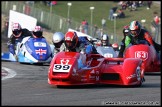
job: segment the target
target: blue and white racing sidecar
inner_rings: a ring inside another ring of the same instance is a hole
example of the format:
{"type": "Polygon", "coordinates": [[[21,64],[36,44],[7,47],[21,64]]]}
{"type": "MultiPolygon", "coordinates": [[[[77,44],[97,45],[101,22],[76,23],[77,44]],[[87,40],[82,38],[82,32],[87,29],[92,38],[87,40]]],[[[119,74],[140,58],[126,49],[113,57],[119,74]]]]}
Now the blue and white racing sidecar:
{"type": "MultiPolygon", "coordinates": [[[[23,38],[22,42],[17,43],[16,49],[15,52],[15,56],[16,56],[15,60],[21,63],[28,63],[33,64],[40,63],[44,64],[42,63],[50,63],[52,59],[53,55],[52,46],[48,44],[45,38],[31,38],[30,36],[28,37],[23,38]]],[[[13,55],[10,53],[8,54],[11,56],[13,55]]],[[[12,60],[13,60],[13,58],[12,56],[12,60]]]]}

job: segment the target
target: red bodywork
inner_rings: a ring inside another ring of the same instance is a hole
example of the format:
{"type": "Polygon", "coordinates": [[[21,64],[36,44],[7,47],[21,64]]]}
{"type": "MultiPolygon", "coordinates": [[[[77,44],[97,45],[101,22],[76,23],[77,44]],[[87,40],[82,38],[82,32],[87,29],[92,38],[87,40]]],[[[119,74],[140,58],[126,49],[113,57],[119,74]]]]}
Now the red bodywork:
{"type": "Polygon", "coordinates": [[[86,61],[86,66],[79,69],[78,66],[78,60],[80,56],[80,53],[74,52],[59,52],[59,53],[55,55],[55,56],[51,62],[48,73],[48,83],[52,85],[60,86],[75,85],[95,84],[107,84],[126,85],[141,85],[143,81],[144,75],[142,67],[141,69],[142,60],[137,58],[126,58],[128,59],[120,58],[105,58],[98,54],[93,54],[89,56],[87,56],[86,61]]]}
{"type": "Polygon", "coordinates": [[[160,62],[160,58],[158,58],[158,53],[157,55],[156,51],[152,45],[148,46],[150,45],[142,44],[137,44],[139,45],[134,45],[130,47],[127,49],[126,50],[124,59],[125,58],[138,58],[142,59],[143,63],[142,61],[142,66],[144,70],[144,72],[160,72],[160,64],[161,66],[160,62]]]}

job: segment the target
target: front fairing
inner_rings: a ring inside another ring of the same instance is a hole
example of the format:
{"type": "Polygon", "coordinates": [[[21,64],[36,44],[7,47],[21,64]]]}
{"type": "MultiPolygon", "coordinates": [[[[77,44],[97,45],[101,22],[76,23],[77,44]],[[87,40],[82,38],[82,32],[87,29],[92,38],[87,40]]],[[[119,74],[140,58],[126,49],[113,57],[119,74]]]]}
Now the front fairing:
{"type": "Polygon", "coordinates": [[[118,57],[117,56],[117,55],[112,47],[106,46],[99,46],[96,48],[98,53],[106,58],[118,57]]]}
{"type": "Polygon", "coordinates": [[[43,61],[48,59],[51,55],[51,51],[50,47],[47,42],[45,38],[30,38],[25,44],[25,46],[27,50],[36,60],[43,61]]]}

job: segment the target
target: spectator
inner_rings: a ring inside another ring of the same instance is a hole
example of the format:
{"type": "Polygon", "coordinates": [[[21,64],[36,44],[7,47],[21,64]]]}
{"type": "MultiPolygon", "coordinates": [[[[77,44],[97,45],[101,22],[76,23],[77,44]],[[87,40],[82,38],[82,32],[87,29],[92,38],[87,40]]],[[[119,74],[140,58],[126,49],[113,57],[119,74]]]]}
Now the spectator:
{"type": "Polygon", "coordinates": [[[98,38],[102,38],[101,37],[103,34],[103,29],[98,29],[96,33],[97,33],[98,37],[98,38]]]}
{"type": "Polygon", "coordinates": [[[5,27],[4,34],[7,38],[8,32],[9,20],[7,19],[5,22],[5,27]]]}
{"type": "Polygon", "coordinates": [[[136,11],[137,9],[137,2],[135,1],[133,1],[131,11],[136,11]]]}
{"type": "Polygon", "coordinates": [[[128,8],[129,6],[130,11],[135,11],[137,8],[137,4],[136,3],[138,2],[132,1],[128,1],[127,4],[128,8]]]}
{"type": "Polygon", "coordinates": [[[123,2],[121,6],[122,6],[122,10],[126,10],[127,6],[125,2],[123,2]]]}
{"type": "Polygon", "coordinates": [[[123,9],[119,9],[118,12],[117,18],[125,18],[125,13],[121,10],[123,9]]]}
{"type": "Polygon", "coordinates": [[[49,6],[51,6],[51,1],[46,1],[46,5],[49,6]]]}
{"type": "Polygon", "coordinates": [[[103,28],[105,31],[106,26],[106,22],[105,18],[102,18],[101,22],[102,26],[102,30],[103,28]]]}
{"type": "Polygon", "coordinates": [[[139,7],[143,6],[143,1],[139,1],[138,4],[139,2],[139,7]]]}
{"type": "Polygon", "coordinates": [[[51,1],[51,5],[56,5],[57,3],[57,1],[51,1]]]}
{"type": "Polygon", "coordinates": [[[88,34],[88,22],[84,19],[82,22],[82,29],[83,27],[82,33],[88,34]]]}
{"type": "Polygon", "coordinates": [[[152,1],[147,1],[147,9],[149,10],[151,7],[152,1]]]}
{"type": "Polygon", "coordinates": [[[67,27],[70,28],[71,23],[71,19],[69,17],[67,20],[67,27]]]}
{"type": "Polygon", "coordinates": [[[79,27],[79,31],[83,33],[83,28],[81,24],[79,27]]]}
{"type": "Polygon", "coordinates": [[[157,12],[155,12],[153,13],[154,17],[152,23],[152,25],[155,29],[155,35],[154,40],[157,41],[159,35],[160,25],[160,17],[159,17],[157,12]]]}
{"type": "Polygon", "coordinates": [[[86,22],[84,18],[82,22],[81,21],[82,29],[82,33],[84,33],[84,30],[86,22]]]}
{"type": "Polygon", "coordinates": [[[96,24],[94,26],[94,32],[93,36],[95,37],[97,33],[98,28],[96,24]]]}
{"type": "Polygon", "coordinates": [[[109,11],[109,15],[108,19],[112,21],[114,18],[113,14],[115,13],[118,7],[114,6],[116,7],[112,7],[109,11]]]}
{"type": "Polygon", "coordinates": [[[88,25],[89,25],[87,21],[85,20],[86,21],[84,30],[85,34],[88,34],[88,25]]]}
{"type": "Polygon", "coordinates": [[[29,4],[26,4],[25,7],[24,12],[26,15],[30,15],[31,8],[30,8],[29,4]]]}
{"type": "Polygon", "coordinates": [[[160,23],[160,17],[159,17],[157,12],[152,13],[154,14],[154,17],[153,22],[156,24],[154,25],[159,25],[160,23]]]}
{"type": "Polygon", "coordinates": [[[33,6],[35,2],[36,1],[26,1],[26,4],[30,4],[28,5],[33,6]]]}
{"type": "Polygon", "coordinates": [[[125,1],[121,1],[118,3],[122,8],[122,10],[126,10],[127,6],[125,1]]]}

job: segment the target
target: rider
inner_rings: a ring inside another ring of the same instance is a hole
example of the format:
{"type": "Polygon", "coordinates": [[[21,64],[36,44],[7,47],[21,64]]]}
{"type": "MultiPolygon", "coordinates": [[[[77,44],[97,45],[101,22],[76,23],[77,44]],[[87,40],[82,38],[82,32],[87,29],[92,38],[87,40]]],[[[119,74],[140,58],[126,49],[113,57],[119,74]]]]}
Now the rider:
{"type": "Polygon", "coordinates": [[[111,44],[109,42],[109,38],[107,34],[103,34],[101,37],[101,46],[111,46],[111,44]]]}
{"type": "Polygon", "coordinates": [[[60,48],[62,44],[64,41],[64,34],[61,32],[55,32],[53,35],[52,41],[54,46],[55,46],[54,50],[54,54],[58,53],[60,50],[60,48]]]}
{"type": "Polygon", "coordinates": [[[118,43],[116,43],[110,44],[109,40],[109,36],[107,34],[103,34],[101,37],[101,46],[108,46],[113,48],[115,50],[113,51],[118,51],[118,43]]]}
{"type": "Polygon", "coordinates": [[[65,35],[64,39],[64,43],[62,44],[60,48],[60,52],[64,51],[71,52],[80,52],[81,54],[80,53],[80,58],[78,60],[78,68],[84,67],[86,64],[86,58],[87,56],[85,55],[89,55],[89,54],[97,52],[98,51],[94,50],[96,48],[93,48],[93,46],[87,42],[85,43],[81,43],[83,42],[79,41],[79,37],[78,37],[76,32],[70,31],[68,31],[65,35]]]}
{"type": "Polygon", "coordinates": [[[133,37],[131,41],[133,45],[134,43],[135,45],[138,41],[139,40],[146,40],[149,44],[154,46],[155,49],[158,53],[161,49],[161,45],[158,44],[154,41],[153,41],[152,37],[148,31],[142,28],[139,22],[137,21],[133,21],[131,22],[129,27],[131,36],[133,37]]]}
{"type": "Polygon", "coordinates": [[[43,30],[41,26],[35,26],[35,27],[32,32],[33,38],[44,38],[43,35],[43,30]]]}
{"type": "Polygon", "coordinates": [[[131,40],[131,37],[129,27],[127,24],[125,27],[124,25],[123,32],[124,38],[122,40],[120,44],[121,44],[120,47],[118,57],[123,57],[123,53],[125,49],[129,44],[131,40]]]}
{"type": "Polygon", "coordinates": [[[82,43],[82,41],[79,41],[79,37],[78,37],[76,32],[70,31],[68,31],[65,35],[64,39],[64,43],[61,45],[60,50],[61,51],[76,52],[82,52],[87,54],[88,53],[95,53],[96,51],[92,49],[94,49],[93,46],[91,51],[87,51],[90,49],[85,48],[89,45],[91,45],[91,43],[87,41],[86,43],[82,43]]]}
{"type": "Polygon", "coordinates": [[[17,42],[21,42],[23,38],[28,36],[32,36],[31,32],[27,29],[25,28],[22,29],[21,25],[18,23],[13,23],[12,28],[12,35],[10,37],[9,41],[7,42],[9,50],[14,56],[15,54],[15,50],[17,42]]]}
{"type": "MultiPolygon", "coordinates": [[[[152,37],[148,31],[143,28],[142,27],[138,21],[132,21],[130,24],[129,28],[130,32],[130,34],[128,34],[128,37],[130,38],[126,39],[125,38],[125,42],[127,45],[131,43],[132,45],[137,44],[139,40],[146,40],[149,44],[154,46],[156,51],[159,52],[161,49],[161,45],[158,44],[153,41],[152,37]]],[[[122,52],[119,54],[119,57],[122,57],[120,55],[124,53],[122,52]]],[[[121,49],[122,51],[124,51],[124,49],[122,50],[122,47],[121,49]]]]}

